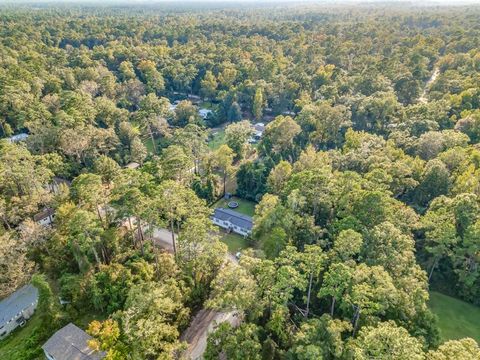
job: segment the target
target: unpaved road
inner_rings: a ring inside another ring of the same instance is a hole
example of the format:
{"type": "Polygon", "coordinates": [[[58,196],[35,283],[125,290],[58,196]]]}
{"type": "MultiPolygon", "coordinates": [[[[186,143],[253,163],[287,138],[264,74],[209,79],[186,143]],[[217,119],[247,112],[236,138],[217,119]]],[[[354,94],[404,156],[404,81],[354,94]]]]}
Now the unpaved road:
{"type": "Polygon", "coordinates": [[[188,343],[188,347],[184,355],[188,359],[194,360],[201,359],[206,349],[208,334],[215,330],[217,325],[226,321],[235,327],[240,324],[241,320],[236,312],[230,312],[226,313],[208,309],[201,309],[194,318],[189,327],[182,335],[180,339],[188,343]]]}
{"type": "Polygon", "coordinates": [[[433,72],[431,76],[427,82],[426,83],[422,94],[418,100],[421,103],[426,103],[428,102],[427,95],[431,85],[436,79],[438,76],[440,72],[440,71],[438,67],[435,67],[433,72]]]}
{"type": "MultiPolygon", "coordinates": [[[[181,341],[185,341],[189,346],[183,355],[188,359],[193,360],[202,359],[203,353],[206,351],[208,334],[215,330],[216,326],[221,323],[227,321],[235,327],[241,323],[241,319],[237,312],[221,312],[210,309],[201,309],[193,319],[190,325],[181,336],[181,341]]],[[[155,245],[173,254],[172,234],[169,230],[160,228],[154,228],[152,236],[155,245]]],[[[226,261],[238,264],[238,262],[234,255],[227,253],[226,257],[226,261]]],[[[123,225],[129,228],[131,224],[126,220],[123,225]]],[[[135,220],[131,219],[133,228],[135,225],[135,220]]],[[[144,232],[148,229],[147,225],[143,227],[144,232]]],[[[177,234],[175,234],[175,241],[177,238],[177,234]]]]}

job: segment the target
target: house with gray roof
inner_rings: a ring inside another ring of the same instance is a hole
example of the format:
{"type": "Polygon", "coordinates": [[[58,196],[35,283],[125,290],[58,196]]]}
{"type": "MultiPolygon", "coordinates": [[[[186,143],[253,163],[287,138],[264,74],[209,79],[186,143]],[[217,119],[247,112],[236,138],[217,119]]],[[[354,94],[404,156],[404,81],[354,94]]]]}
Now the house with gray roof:
{"type": "Polygon", "coordinates": [[[38,290],[33,285],[29,284],[22,287],[0,302],[0,340],[5,337],[18,327],[25,325],[26,321],[33,315],[38,303],[38,290]]]}
{"type": "Polygon", "coordinates": [[[236,211],[230,209],[220,208],[216,208],[212,217],[212,222],[217,225],[229,231],[234,232],[243,236],[247,236],[250,235],[253,227],[253,221],[252,217],[242,214],[236,211]]]}
{"type": "Polygon", "coordinates": [[[92,339],[92,337],[72,323],[69,324],[57,331],[42,347],[46,357],[49,360],[99,360],[104,358],[106,354],[103,352],[92,349],[88,346],[88,342],[92,339]]]}

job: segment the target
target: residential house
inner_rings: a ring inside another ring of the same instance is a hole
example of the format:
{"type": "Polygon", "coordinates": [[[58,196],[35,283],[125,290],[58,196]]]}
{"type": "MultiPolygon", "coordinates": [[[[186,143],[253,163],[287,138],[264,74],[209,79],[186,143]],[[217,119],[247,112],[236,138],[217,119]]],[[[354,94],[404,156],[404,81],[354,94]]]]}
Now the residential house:
{"type": "Polygon", "coordinates": [[[245,215],[233,210],[222,208],[216,208],[212,217],[212,222],[217,225],[229,231],[239,234],[243,236],[247,236],[251,234],[253,226],[253,221],[252,217],[245,215]]]}
{"type": "Polygon", "coordinates": [[[128,163],[125,167],[125,168],[130,169],[136,169],[140,167],[140,164],[136,162],[132,162],[128,163]]]}
{"type": "Polygon", "coordinates": [[[102,359],[107,355],[103,352],[89,348],[88,343],[92,338],[92,337],[72,323],[70,323],[56,332],[42,347],[46,357],[49,360],[98,360],[102,359]]]}
{"type": "Polygon", "coordinates": [[[253,125],[253,129],[254,131],[250,139],[249,138],[249,143],[255,143],[259,141],[262,137],[265,130],[265,124],[261,122],[253,125]]]}
{"type": "Polygon", "coordinates": [[[14,135],[6,139],[10,142],[15,143],[16,143],[24,141],[28,138],[29,135],[26,133],[19,133],[21,134],[14,135]]]}
{"type": "Polygon", "coordinates": [[[0,302],[0,339],[4,338],[19,326],[23,326],[29,318],[33,315],[38,303],[38,290],[33,285],[29,284],[22,287],[0,302]]]}
{"type": "Polygon", "coordinates": [[[206,119],[211,115],[213,114],[213,111],[209,109],[202,108],[198,110],[199,115],[205,120],[206,119]]]}
{"type": "Polygon", "coordinates": [[[54,209],[50,208],[45,208],[44,210],[34,215],[33,220],[37,223],[43,226],[50,226],[53,222],[55,216],[55,212],[54,209]]]}

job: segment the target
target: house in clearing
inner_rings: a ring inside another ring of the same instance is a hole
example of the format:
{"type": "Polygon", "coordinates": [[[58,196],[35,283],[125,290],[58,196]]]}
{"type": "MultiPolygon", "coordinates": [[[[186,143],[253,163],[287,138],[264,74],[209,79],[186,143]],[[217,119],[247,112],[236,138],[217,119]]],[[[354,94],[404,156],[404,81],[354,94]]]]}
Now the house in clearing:
{"type": "Polygon", "coordinates": [[[18,143],[24,141],[28,138],[29,135],[26,133],[19,133],[19,134],[11,136],[12,137],[7,138],[8,141],[14,143],[18,143]]]}
{"type": "Polygon", "coordinates": [[[38,303],[38,290],[33,285],[29,284],[22,287],[0,302],[0,339],[4,338],[19,326],[23,326],[29,318],[33,315],[38,303]]]}
{"type": "Polygon", "coordinates": [[[140,164],[136,162],[131,162],[126,165],[125,166],[126,169],[136,169],[140,167],[140,164]]]}
{"type": "Polygon", "coordinates": [[[251,234],[253,226],[253,221],[251,217],[240,213],[233,210],[222,208],[216,208],[212,217],[212,222],[217,225],[229,231],[239,234],[243,236],[247,236],[251,234]]]}
{"type": "Polygon", "coordinates": [[[202,108],[198,110],[199,115],[205,120],[206,119],[211,115],[213,114],[213,111],[209,109],[202,108]]]}
{"type": "Polygon", "coordinates": [[[102,359],[107,355],[103,352],[94,350],[88,346],[88,342],[92,339],[92,337],[72,323],[70,323],[56,332],[42,347],[46,357],[49,360],[98,360],[102,359]]]}

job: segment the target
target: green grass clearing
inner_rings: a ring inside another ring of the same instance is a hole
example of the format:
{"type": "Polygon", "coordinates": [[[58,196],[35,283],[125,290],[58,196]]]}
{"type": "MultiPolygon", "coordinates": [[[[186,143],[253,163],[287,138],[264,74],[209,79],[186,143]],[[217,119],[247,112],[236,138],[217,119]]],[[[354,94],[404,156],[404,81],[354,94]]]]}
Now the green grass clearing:
{"type": "Polygon", "coordinates": [[[250,245],[249,240],[240,235],[233,233],[224,233],[222,230],[221,235],[221,241],[225,243],[228,247],[228,251],[233,254],[236,254],[237,252],[247,248],[251,246],[250,245]]]}
{"type": "Polygon", "coordinates": [[[256,204],[254,202],[242,199],[235,196],[228,200],[224,198],[221,199],[212,206],[215,208],[220,207],[224,208],[228,208],[228,202],[233,201],[234,201],[238,202],[239,206],[233,210],[248,216],[253,216],[255,212],[255,208],[256,204]]]}
{"type": "Polygon", "coordinates": [[[219,129],[221,130],[216,130],[211,134],[210,139],[208,143],[209,148],[213,150],[217,149],[222,145],[226,143],[225,137],[225,133],[224,129],[219,129]]]}
{"type": "Polygon", "coordinates": [[[478,307],[468,303],[440,293],[432,291],[430,294],[430,300],[429,305],[432,311],[437,315],[439,320],[438,324],[440,329],[440,334],[443,341],[449,340],[460,339],[466,337],[471,337],[480,343],[480,307],[478,307]]]}

